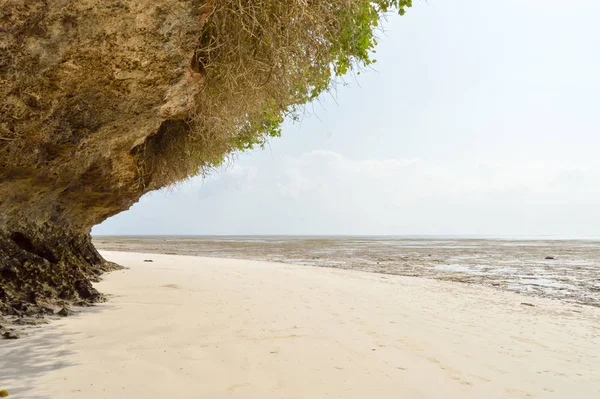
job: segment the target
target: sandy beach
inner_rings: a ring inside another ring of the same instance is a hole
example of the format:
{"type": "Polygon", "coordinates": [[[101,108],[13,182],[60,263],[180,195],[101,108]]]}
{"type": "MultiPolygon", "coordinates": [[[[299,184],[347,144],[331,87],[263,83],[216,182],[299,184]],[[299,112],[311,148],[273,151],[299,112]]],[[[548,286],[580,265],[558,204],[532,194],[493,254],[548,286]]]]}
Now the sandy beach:
{"type": "Polygon", "coordinates": [[[532,297],[480,286],[391,275],[264,262],[184,256],[114,252],[102,252],[106,258],[130,268],[108,274],[96,288],[109,296],[109,302],[29,331],[29,336],[16,341],[0,340],[0,389],[8,389],[12,398],[208,398],[252,398],[269,399],[296,398],[564,398],[600,398],[600,308],[532,297]]]}

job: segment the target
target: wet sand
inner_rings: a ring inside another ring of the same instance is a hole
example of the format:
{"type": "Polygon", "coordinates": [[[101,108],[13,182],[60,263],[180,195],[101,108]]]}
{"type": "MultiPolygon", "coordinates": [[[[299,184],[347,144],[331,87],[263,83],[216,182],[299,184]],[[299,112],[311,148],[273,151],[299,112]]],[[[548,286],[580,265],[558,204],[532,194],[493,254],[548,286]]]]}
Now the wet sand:
{"type": "Polygon", "coordinates": [[[600,308],[528,296],[482,286],[382,274],[275,263],[167,255],[105,252],[104,256],[131,269],[110,273],[97,287],[111,296],[109,302],[31,331],[28,337],[14,341],[0,341],[0,389],[8,389],[14,398],[211,398],[279,399],[284,398],[462,398],[600,398],[600,308]]]}

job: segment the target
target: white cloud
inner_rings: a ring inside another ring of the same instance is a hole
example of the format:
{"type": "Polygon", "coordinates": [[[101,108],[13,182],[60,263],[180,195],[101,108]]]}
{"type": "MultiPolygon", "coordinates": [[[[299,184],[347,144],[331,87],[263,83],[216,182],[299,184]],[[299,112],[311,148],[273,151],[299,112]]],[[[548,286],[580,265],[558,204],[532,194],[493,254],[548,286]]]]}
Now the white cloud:
{"type": "Polygon", "coordinates": [[[425,200],[455,201],[484,201],[497,196],[512,196],[515,200],[542,199],[547,203],[549,195],[554,198],[571,199],[575,196],[600,196],[600,186],[591,182],[600,180],[599,166],[559,166],[533,162],[528,164],[473,164],[466,162],[462,164],[454,162],[447,165],[415,159],[353,160],[334,152],[319,150],[304,154],[297,158],[287,157],[282,173],[277,176],[277,186],[282,194],[296,198],[307,195],[329,196],[343,198],[345,202],[362,198],[372,201],[383,201],[397,203],[425,200]]]}
{"type": "Polygon", "coordinates": [[[203,181],[198,178],[182,184],[170,193],[156,193],[145,198],[127,214],[113,219],[97,229],[97,233],[213,234],[536,234],[595,234],[594,226],[600,225],[600,213],[596,206],[600,198],[600,167],[596,165],[562,165],[533,162],[527,164],[439,163],[419,159],[353,160],[331,151],[317,150],[295,157],[287,156],[264,167],[237,165],[227,168],[203,181]]]}

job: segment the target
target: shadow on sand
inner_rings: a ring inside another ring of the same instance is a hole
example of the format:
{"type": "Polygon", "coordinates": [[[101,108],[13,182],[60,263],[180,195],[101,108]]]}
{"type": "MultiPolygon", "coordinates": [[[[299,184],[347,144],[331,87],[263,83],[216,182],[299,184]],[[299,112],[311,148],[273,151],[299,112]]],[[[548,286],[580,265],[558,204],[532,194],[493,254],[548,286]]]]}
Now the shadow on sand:
{"type": "MultiPolygon", "coordinates": [[[[40,378],[48,372],[76,366],[77,364],[67,359],[75,352],[70,348],[74,337],[80,333],[64,332],[60,325],[51,323],[46,325],[25,330],[28,335],[23,338],[16,340],[0,339],[0,389],[5,389],[9,391],[10,397],[36,399],[50,399],[51,395],[43,392],[44,388],[39,385],[40,378]]],[[[93,317],[92,313],[104,310],[103,307],[86,308],[81,314],[73,317],[93,317]]]]}

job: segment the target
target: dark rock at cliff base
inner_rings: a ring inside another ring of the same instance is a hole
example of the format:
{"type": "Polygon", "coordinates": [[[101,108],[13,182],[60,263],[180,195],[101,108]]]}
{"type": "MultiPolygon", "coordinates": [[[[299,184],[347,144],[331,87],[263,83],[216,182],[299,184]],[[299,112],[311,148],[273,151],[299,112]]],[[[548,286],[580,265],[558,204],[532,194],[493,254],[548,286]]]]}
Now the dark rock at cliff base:
{"type": "Polygon", "coordinates": [[[42,306],[41,308],[40,306],[40,314],[51,315],[53,315],[55,313],[54,309],[50,308],[51,307],[46,307],[42,306]]]}
{"type": "Polygon", "coordinates": [[[44,306],[39,306],[35,304],[17,300],[7,303],[7,309],[4,313],[10,315],[19,317],[30,316],[46,315],[50,315],[54,314],[54,309],[44,306]]]}
{"type": "Polygon", "coordinates": [[[58,313],[57,311],[57,315],[64,317],[70,316],[75,314],[77,313],[67,308],[62,308],[58,313]]]}
{"type": "Polygon", "coordinates": [[[551,256],[548,256],[544,258],[547,260],[555,260],[555,257],[551,256]]]}
{"type": "Polygon", "coordinates": [[[41,318],[20,318],[13,321],[13,324],[17,325],[28,326],[35,326],[43,324],[48,324],[49,322],[48,320],[41,318]]]}
{"type": "Polygon", "coordinates": [[[145,262],[152,262],[154,261],[150,259],[146,259],[146,260],[143,261],[145,262]]]}
{"type": "Polygon", "coordinates": [[[3,338],[6,339],[18,339],[24,336],[24,333],[23,333],[19,331],[9,330],[10,331],[5,331],[2,335],[3,338]]]}

